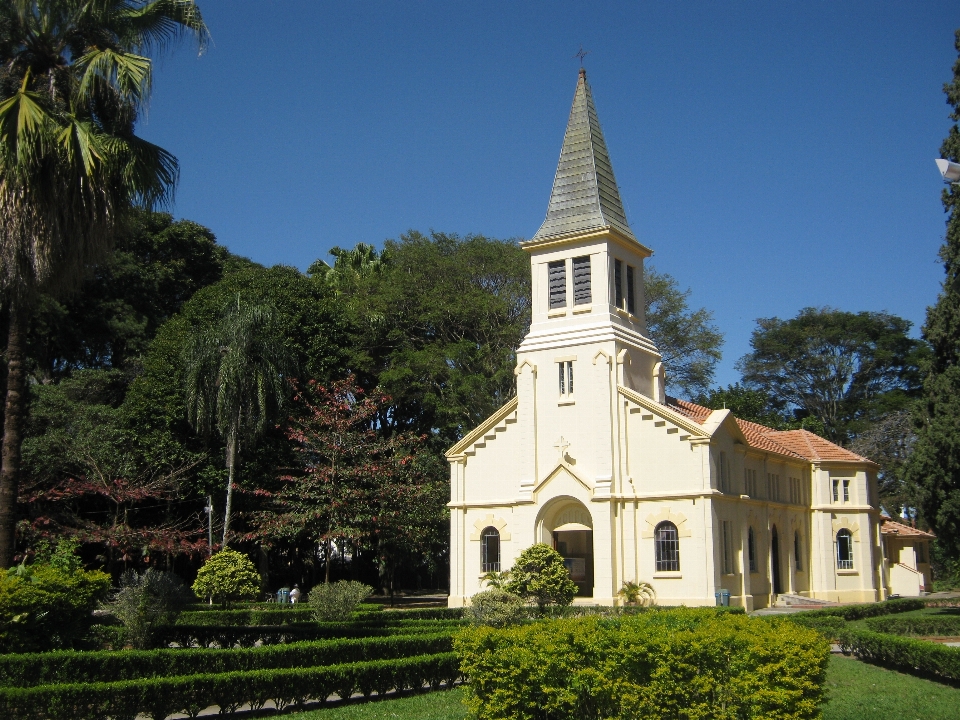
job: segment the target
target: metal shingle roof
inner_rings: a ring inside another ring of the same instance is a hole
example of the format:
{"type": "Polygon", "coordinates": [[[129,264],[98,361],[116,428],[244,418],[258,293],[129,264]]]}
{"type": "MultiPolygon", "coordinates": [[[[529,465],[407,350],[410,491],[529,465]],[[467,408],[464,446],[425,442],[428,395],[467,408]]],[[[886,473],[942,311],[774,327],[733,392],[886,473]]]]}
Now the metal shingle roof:
{"type": "Polygon", "coordinates": [[[586,76],[585,71],[581,69],[570,114],[545,220],[533,239],[537,240],[562,234],[612,227],[631,239],[636,240],[628,224],[586,76]]]}

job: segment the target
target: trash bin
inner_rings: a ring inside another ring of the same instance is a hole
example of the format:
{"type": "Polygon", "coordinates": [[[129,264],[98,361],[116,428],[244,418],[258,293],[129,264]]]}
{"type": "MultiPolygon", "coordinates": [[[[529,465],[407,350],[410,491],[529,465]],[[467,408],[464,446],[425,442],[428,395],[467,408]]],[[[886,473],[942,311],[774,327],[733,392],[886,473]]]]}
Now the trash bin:
{"type": "Polygon", "coordinates": [[[715,594],[715,601],[717,606],[721,606],[722,604],[722,598],[721,591],[716,591],[715,594]]]}
{"type": "Polygon", "coordinates": [[[285,587],[278,589],[276,596],[278,604],[289,604],[289,597],[290,589],[285,587]]]}
{"type": "Polygon", "coordinates": [[[730,604],[730,591],[725,589],[720,591],[721,600],[720,604],[725,607],[728,607],[730,604]]]}

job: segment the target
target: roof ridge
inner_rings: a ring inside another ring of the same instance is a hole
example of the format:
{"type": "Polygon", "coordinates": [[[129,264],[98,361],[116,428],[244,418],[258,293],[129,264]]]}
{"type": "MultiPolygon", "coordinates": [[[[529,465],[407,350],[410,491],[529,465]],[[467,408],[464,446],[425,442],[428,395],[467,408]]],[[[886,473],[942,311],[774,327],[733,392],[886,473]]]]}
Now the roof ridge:
{"type": "Polygon", "coordinates": [[[585,72],[581,68],[570,112],[545,219],[533,239],[538,239],[575,232],[612,227],[630,239],[636,240],[627,220],[607,148],[585,72]]]}

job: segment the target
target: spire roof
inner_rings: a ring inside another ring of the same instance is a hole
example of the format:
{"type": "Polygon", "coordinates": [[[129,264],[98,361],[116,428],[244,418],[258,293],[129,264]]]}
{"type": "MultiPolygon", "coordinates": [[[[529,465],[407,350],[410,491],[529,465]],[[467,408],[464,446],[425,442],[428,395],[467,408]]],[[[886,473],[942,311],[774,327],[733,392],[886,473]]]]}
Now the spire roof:
{"type": "Polygon", "coordinates": [[[612,227],[625,236],[636,241],[627,221],[585,71],[581,68],[557,169],[546,217],[533,240],[572,233],[612,227]]]}

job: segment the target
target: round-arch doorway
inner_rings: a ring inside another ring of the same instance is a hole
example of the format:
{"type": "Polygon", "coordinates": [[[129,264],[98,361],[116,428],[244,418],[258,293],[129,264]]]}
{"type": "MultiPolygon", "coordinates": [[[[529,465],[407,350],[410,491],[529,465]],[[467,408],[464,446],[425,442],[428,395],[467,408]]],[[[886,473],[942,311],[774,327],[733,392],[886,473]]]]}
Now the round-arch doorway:
{"type": "Polygon", "coordinates": [[[571,498],[556,500],[544,509],[540,522],[540,534],[542,541],[552,546],[563,558],[570,578],[578,585],[577,597],[592,597],[594,582],[594,563],[592,518],[589,511],[579,502],[571,498]]]}

